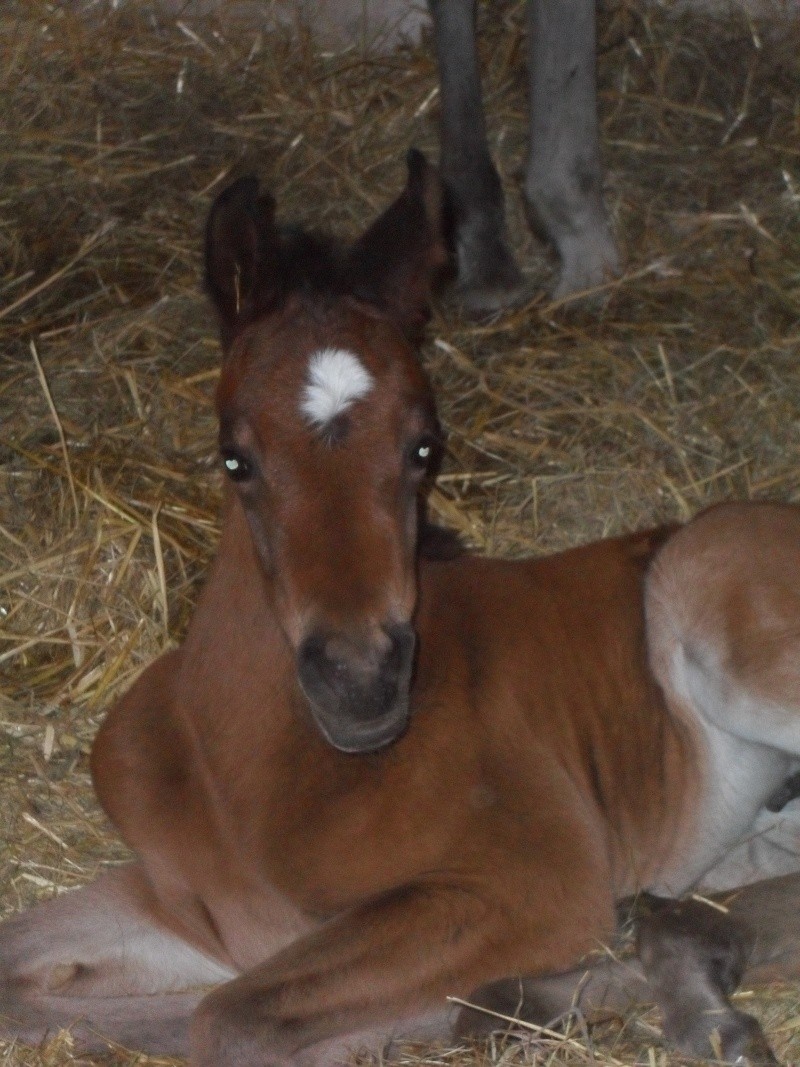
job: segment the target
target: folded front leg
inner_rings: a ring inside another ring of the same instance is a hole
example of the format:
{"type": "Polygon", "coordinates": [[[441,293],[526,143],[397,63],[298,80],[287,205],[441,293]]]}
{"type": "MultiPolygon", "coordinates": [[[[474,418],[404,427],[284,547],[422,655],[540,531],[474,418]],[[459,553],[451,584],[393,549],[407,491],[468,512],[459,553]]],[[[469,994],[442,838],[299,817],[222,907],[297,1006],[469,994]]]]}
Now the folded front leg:
{"type": "Polygon", "coordinates": [[[380,1039],[397,1026],[405,1033],[422,1017],[437,1011],[444,1022],[447,994],[463,997],[479,984],[521,968],[543,970],[560,965],[565,952],[577,959],[593,935],[561,929],[555,916],[539,914],[534,925],[522,912],[518,917],[469,886],[422,884],[403,888],[332,921],[253,970],[215,990],[202,1003],[192,1023],[191,1040],[194,1067],[257,1067],[335,1062],[349,1035],[359,1035],[354,1044],[361,1047],[365,1030],[380,1039]]]}

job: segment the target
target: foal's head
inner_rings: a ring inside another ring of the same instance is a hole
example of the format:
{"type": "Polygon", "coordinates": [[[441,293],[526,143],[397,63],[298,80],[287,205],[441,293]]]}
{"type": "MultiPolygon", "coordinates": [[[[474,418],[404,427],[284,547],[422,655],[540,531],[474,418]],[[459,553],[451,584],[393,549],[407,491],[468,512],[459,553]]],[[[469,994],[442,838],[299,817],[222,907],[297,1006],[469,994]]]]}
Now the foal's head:
{"type": "Polygon", "coordinates": [[[206,244],[207,285],[219,313],[225,356],[217,396],[222,464],[243,509],[283,629],[296,656],[298,680],[320,731],[335,747],[348,752],[372,751],[396,739],[406,727],[415,640],[411,622],[416,596],[416,558],[421,494],[439,456],[438,427],[431,390],[416,358],[416,344],[428,314],[432,280],[446,257],[441,235],[441,192],[438,175],[417,152],[410,155],[406,190],[349,250],[338,250],[325,239],[275,227],[273,200],[258,197],[256,181],[244,178],[221,195],[211,209],[206,244]]]}

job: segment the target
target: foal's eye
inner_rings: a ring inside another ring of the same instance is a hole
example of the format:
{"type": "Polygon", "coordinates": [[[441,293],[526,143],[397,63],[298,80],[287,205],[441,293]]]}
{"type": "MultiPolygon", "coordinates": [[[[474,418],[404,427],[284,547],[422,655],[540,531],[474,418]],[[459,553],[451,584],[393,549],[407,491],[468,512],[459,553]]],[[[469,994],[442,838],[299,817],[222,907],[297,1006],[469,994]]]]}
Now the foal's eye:
{"type": "Polygon", "coordinates": [[[221,455],[225,472],[230,479],[235,482],[241,482],[247,480],[252,474],[252,465],[250,461],[240,453],[230,449],[222,449],[221,455]]]}
{"type": "Polygon", "coordinates": [[[428,472],[432,469],[438,456],[438,452],[439,448],[438,443],[432,435],[425,435],[414,443],[409,452],[409,458],[410,464],[420,472],[428,472]]]}

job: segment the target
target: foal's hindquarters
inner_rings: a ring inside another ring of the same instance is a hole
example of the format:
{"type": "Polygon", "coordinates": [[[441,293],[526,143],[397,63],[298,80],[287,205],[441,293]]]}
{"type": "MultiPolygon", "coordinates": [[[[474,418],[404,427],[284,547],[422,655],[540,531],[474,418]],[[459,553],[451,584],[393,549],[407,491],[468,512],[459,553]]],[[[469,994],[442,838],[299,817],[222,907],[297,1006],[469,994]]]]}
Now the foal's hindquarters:
{"type": "MultiPolygon", "coordinates": [[[[698,760],[699,790],[692,834],[681,858],[690,885],[700,880],[752,831],[759,812],[800,762],[800,510],[793,506],[743,503],[714,506],[675,534],[662,549],[651,567],[646,588],[646,611],[650,663],[673,717],[689,730],[698,760]]],[[[731,869],[730,881],[753,880],[754,871],[741,876],[731,869]]],[[[800,842],[794,845],[800,868],[800,842]]],[[[682,889],[667,882],[662,889],[682,889]]],[[[722,885],[718,873],[712,884],[722,885]]]]}
{"type": "MultiPolygon", "coordinates": [[[[649,659],[671,713],[690,737],[699,789],[690,820],[656,886],[670,897],[698,887],[700,895],[681,901],[658,900],[643,893],[629,912],[637,927],[637,957],[620,962],[613,954],[574,971],[545,979],[502,982],[477,992],[476,1003],[503,1016],[513,1011],[540,1025],[575,1010],[622,1009],[652,997],[662,1010],[665,1035],[673,1045],[692,1055],[707,1056],[712,1048],[730,1062],[776,1063],[756,1021],[732,1006],[728,998],[743,977],[753,984],[800,978],[800,845],[796,818],[769,817],[763,807],[796,770],[800,756],[800,509],[775,504],[725,504],[710,509],[673,535],[651,563],[645,589],[649,659]]],[[[465,1032],[495,1027],[491,1015],[468,1009],[457,1026],[465,1032]]]]}

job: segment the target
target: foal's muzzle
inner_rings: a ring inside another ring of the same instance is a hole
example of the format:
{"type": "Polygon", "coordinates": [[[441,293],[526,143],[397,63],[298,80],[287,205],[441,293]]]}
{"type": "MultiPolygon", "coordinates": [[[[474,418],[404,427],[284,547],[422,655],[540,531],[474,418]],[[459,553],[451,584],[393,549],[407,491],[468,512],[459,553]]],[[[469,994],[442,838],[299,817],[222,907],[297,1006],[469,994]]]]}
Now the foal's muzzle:
{"type": "Polygon", "coordinates": [[[363,753],[377,750],[397,740],[409,722],[409,695],[415,647],[415,635],[411,625],[403,624],[384,628],[385,639],[380,644],[355,642],[337,635],[315,633],[303,642],[298,653],[298,677],[316,724],[328,742],[342,752],[363,753]]]}

